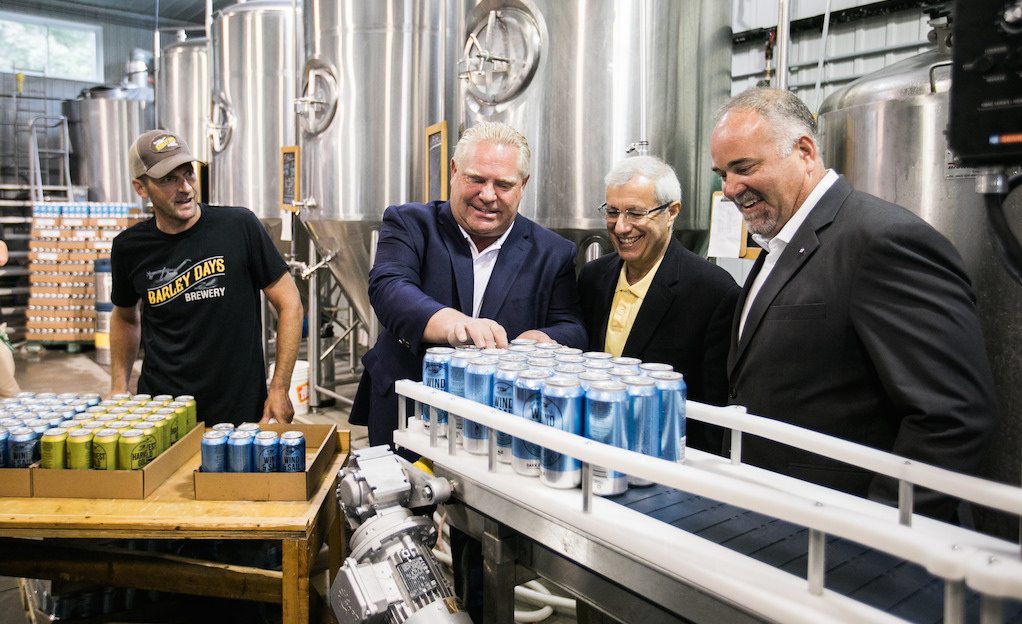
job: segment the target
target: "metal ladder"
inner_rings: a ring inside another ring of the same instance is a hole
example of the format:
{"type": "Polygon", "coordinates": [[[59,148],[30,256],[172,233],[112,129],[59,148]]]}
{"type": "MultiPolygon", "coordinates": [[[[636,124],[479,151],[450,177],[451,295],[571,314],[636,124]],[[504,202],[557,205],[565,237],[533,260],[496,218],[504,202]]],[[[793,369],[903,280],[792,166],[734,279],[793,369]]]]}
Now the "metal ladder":
{"type": "MultiPolygon", "coordinates": [[[[57,191],[62,191],[69,203],[73,199],[70,169],[70,142],[67,118],[63,115],[53,116],[42,115],[34,118],[29,122],[30,139],[29,150],[31,197],[34,202],[40,203],[47,200],[43,183],[42,158],[61,158],[59,166],[61,182],[57,184],[48,184],[47,188],[57,191]],[[58,147],[49,147],[49,136],[54,128],[59,136],[58,147]],[[43,147],[39,146],[40,130],[47,145],[43,147]]],[[[48,166],[46,176],[51,174],[48,166]]]]}

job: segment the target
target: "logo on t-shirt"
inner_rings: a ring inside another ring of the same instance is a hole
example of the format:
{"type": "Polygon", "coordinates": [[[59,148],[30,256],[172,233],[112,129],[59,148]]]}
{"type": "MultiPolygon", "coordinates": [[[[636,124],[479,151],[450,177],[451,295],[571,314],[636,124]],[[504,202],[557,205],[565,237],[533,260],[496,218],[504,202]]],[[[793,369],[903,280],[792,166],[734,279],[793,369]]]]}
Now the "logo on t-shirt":
{"type": "Polygon", "coordinates": [[[186,260],[179,267],[158,269],[147,274],[156,284],[147,290],[147,300],[150,305],[156,307],[166,304],[182,296],[189,302],[224,296],[226,288],[218,286],[218,278],[226,274],[225,260],[223,256],[215,256],[196,262],[184,269],[190,261],[186,260]]]}

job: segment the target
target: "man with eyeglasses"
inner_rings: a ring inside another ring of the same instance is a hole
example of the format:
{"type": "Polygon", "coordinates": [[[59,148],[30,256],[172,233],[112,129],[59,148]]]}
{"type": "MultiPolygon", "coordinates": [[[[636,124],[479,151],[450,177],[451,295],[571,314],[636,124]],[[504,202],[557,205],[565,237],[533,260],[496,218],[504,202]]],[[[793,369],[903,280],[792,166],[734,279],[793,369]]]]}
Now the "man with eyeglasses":
{"type": "MultiPolygon", "coordinates": [[[[605,177],[606,203],[600,207],[615,251],[586,264],[579,277],[579,289],[590,349],[669,364],[685,376],[689,399],[723,406],[727,399],[726,359],[730,328],[739,290],[733,278],[724,270],[685,248],[672,234],[673,224],[681,209],[681,187],[673,168],[654,156],[633,156],[618,162],[605,177]]],[[[693,421],[689,425],[687,443],[693,447],[720,453],[721,447],[720,433],[693,421]]]]}
{"type": "MultiPolygon", "coordinates": [[[[777,89],[752,89],[733,98],[718,111],[710,147],[713,169],[722,179],[724,194],[733,200],[754,236],[764,249],[745,284],[736,316],[728,362],[729,402],[747,407],[750,412],[960,472],[976,473],[996,427],[998,408],[973,293],[962,260],[950,242],[927,223],[904,208],[854,190],[848,181],[825,167],[816,136],[816,120],[795,94],[777,89]]],[[[896,481],[805,451],[753,437],[742,443],[743,460],[785,474],[893,505],[899,499],[896,481]]],[[[932,492],[915,492],[916,511],[942,519],[954,519],[955,502],[932,492]]]]}

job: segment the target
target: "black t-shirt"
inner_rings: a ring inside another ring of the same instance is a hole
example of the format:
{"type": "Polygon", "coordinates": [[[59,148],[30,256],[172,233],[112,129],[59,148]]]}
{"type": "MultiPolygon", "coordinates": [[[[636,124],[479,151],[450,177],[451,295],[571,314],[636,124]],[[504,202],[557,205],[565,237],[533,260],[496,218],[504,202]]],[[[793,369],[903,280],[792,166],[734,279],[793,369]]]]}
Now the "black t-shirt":
{"type": "Polygon", "coordinates": [[[142,343],[145,353],[137,391],[151,394],[192,395],[196,398],[199,418],[209,425],[219,422],[248,422],[260,420],[267,393],[261,339],[260,291],[287,272],[287,266],[256,216],[245,208],[201,205],[201,216],[194,226],[177,235],[160,232],[152,218],[130,227],[115,238],[112,250],[112,304],[131,308],[142,298],[142,343]]]}

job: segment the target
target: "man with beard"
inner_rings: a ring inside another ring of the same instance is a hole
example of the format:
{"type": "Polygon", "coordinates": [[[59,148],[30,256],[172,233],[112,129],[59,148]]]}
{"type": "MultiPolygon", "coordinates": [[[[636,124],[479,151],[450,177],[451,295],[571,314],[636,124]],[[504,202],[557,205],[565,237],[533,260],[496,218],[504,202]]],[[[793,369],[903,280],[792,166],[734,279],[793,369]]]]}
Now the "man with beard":
{"type": "MultiPolygon", "coordinates": [[[[958,253],[947,239],[908,210],[854,190],[847,180],[824,167],[812,114],[796,96],[784,90],[754,89],[733,98],[718,111],[711,139],[712,167],[722,180],[724,194],[735,202],[753,236],[764,249],[743,288],[735,317],[728,360],[729,403],[746,406],[750,413],[783,421],[958,472],[976,473],[996,426],[998,410],[970,280],[958,253]]],[[[749,436],[743,444],[744,461],[850,493],[893,504],[897,501],[897,482],[814,454],[749,436]]],[[[956,502],[932,492],[917,492],[915,510],[940,519],[954,519],[956,502]]]]}

